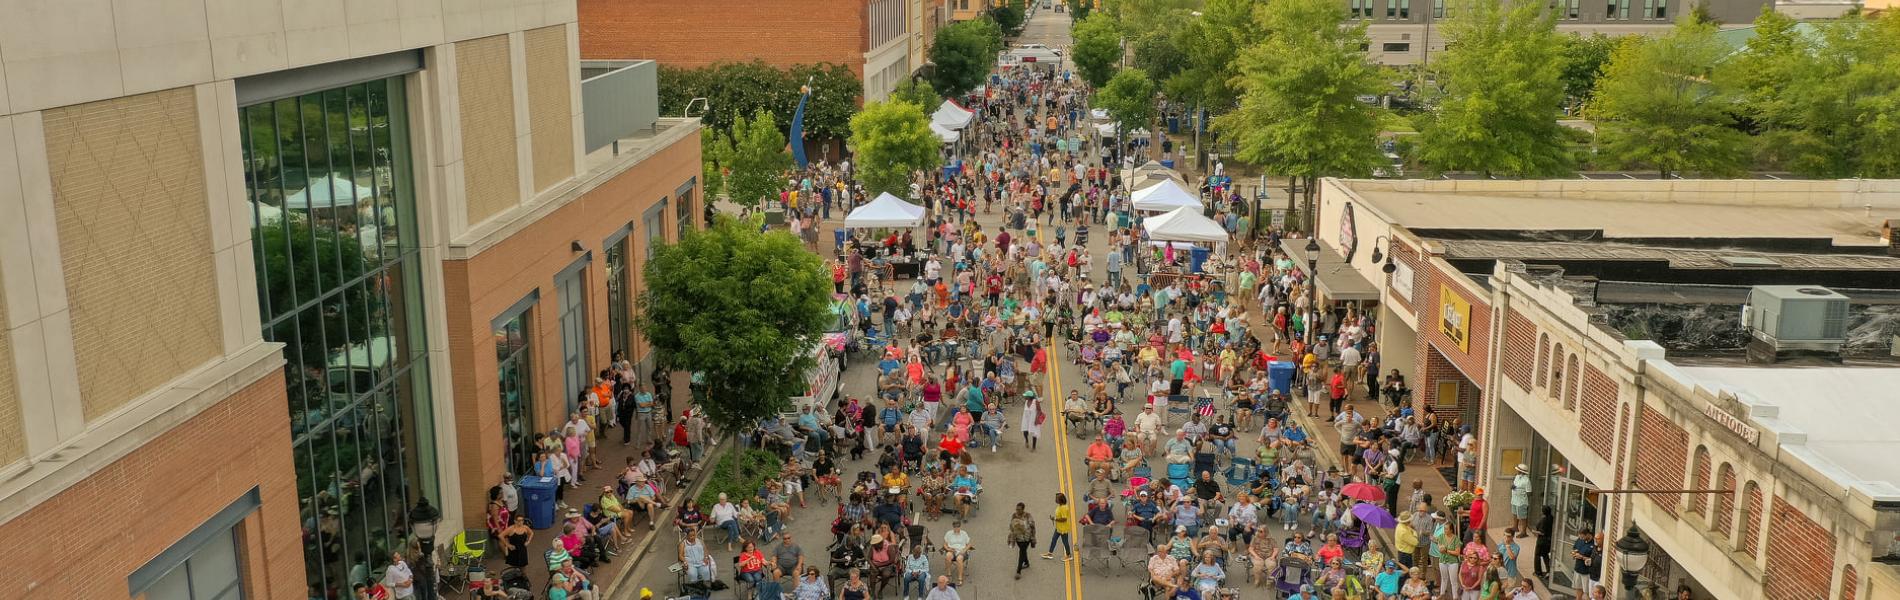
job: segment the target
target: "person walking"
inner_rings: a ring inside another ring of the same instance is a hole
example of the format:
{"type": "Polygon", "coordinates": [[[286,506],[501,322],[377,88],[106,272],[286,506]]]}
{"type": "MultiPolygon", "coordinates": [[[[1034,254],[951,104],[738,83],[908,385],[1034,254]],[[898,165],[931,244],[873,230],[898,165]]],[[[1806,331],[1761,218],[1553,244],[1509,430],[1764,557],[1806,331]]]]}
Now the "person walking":
{"type": "Polygon", "coordinates": [[[1048,549],[1041,557],[1045,559],[1054,559],[1053,551],[1059,539],[1065,551],[1065,561],[1074,559],[1072,544],[1073,511],[1065,494],[1057,493],[1055,497],[1056,507],[1051,516],[1054,526],[1048,549]]]}
{"type": "Polygon", "coordinates": [[[1029,567],[1028,551],[1037,538],[1033,517],[1027,512],[1025,503],[1018,502],[1010,521],[1008,538],[1009,542],[1016,545],[1019,551],[1015,578],[1020,580],[1022,571],[1029,567]]]}
{"type": "Polygon", "coordinates": [[[1020,423],[1026,446],[1033,452],[1037,449],[1041,428],[1046,418],[1046,414],[1042,408],[1040,399],[1035,395],[1034,390],[1024,390],[1024,407],[1020,423]]]}

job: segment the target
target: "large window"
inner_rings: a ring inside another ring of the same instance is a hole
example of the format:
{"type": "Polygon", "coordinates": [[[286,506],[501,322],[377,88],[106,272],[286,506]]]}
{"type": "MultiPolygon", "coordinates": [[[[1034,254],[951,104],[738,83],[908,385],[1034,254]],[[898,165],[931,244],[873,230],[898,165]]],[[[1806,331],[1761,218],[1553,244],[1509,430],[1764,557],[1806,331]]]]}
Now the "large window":
{"type": "Polygon", "coordinates": [[[688,178],[690,179],[674,192],[674,200],[677,204],[676,213],[676,225],[678,233],[676,240],[683,240],[686,234],[693,229],[693,225],[696,220],[693,211],[695,205],[694,189],[696,185],[696,178],[688,178]]]}
{"type": "Polygon", "coordinates": [[[665,211],[667,200],[663,198],[642,216],[642,225],[646,234],[645,254],[642,261],[653,259],[655,247],[666,243],[664,223],[665,211]]]}
{"type": "Polygon", "coordinates": [[[534,430],[530,408],[532,404],[532,364],[530,360],[531,332],[528,312],[531,302],[497,325],[494,330],[504,447],[508,472],[517,474],[530,472],[533,461],[532,435],[534,430]]]}
{"type": "Polygon", "coordinates": [[[607,300],[610,352],[624,352],[624,357],[631,361],[634,353],[630,341],[631,301],[629,291],[629,273],[627,267],[627,251],[631,237],[626,229],[620,234],[604,243],[607,300]]]}
{"type": "Polygon", "coordinates": [[[575,266],[571,267],[556,278],[557,301],[560,307],[558,321],[562,336],[562,363],[567,411],[573,412],[579,407],[579,395],[590,388],[593,381],[590,375],[587,345],[586,292],[584,270],[588,257],[583,257],[575,266]]]}
{"type": "Polygon", "coordinates": [[[144,590],[143,597],[147,600],[240,600],[243,596],[235,533],[227,530],[221,534],[214,536],[181,563],[144,590]]]}
{"type": "Polygon", "coordinates": [[[243,106],[240,125],[264,338],[285,345],[287,395],[308,582],[329,597],[347,596],[351,584],[367,575],[357,565],[378,561],[404,544],[406,511],[422,496],[438,500],[422,301],[402,79],[390,78],[243,106]]]}

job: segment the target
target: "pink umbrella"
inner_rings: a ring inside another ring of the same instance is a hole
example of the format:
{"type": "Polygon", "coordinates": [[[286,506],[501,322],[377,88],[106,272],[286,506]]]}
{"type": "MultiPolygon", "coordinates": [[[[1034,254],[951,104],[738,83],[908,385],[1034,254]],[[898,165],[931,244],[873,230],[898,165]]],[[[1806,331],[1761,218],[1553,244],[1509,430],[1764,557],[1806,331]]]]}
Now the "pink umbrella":
{"type": "Polygon", "coordinates": [[[1362,482],[1348,483],[1340,492],[1347,497],[1366,502],[1380,502],[1386,498],[1385,492],[1377,486],[1362,482]]]}

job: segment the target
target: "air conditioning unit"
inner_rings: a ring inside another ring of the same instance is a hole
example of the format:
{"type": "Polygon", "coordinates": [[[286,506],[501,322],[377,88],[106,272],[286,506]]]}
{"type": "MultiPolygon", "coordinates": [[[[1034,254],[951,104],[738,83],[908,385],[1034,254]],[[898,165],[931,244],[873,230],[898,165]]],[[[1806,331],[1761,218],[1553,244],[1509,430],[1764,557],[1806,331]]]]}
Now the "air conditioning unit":
{"type": "Polygon", "coordinates": [[[1828,353],[1837,356],[1846,341],[1846,322],[1849,298],[1822,286],[1754,286],[1750,291],[1748,306],[1744,307],[1745,323],[1751,337],[1750,358],[1770,357],[1791,351],[1828,353]]]}

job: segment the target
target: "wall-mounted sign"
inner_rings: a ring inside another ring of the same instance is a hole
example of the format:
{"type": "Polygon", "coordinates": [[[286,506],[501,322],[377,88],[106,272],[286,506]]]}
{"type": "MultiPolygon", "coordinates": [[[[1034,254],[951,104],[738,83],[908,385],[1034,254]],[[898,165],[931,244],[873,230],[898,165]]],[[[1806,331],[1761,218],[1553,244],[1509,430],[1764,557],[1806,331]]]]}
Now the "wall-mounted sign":
{"type": "Polygon", "coordinates": [[[1751,445],[1757,444],[1760,436],[1759,430],[1747,424],[1744,420],[1729,413],[1712,403],[1704,402],[1703,411],[1706,416],[1738,436],[1751,445]]]}
{"type": "Polygon", "coordinates": [[[1389,286],[1392,292],[1405,300],[1407,304],[1413,303],[1414,270],[1403,261],[1393,260],[1394,270],[1390,277],[1389,286]]]}
{"type": "Polygon", "coordinates": [[[1353,206],[1351,202],[1344,202],[1342,208],[1339,239],[1343,262],[1350,264],[1353,259],[1357,245],[1356,226],[1354,216],[1353,206]]]}
{"type": "Polygon", "coordinates": [[[1471,315],[1470,302],[1449,285],[1441,283],[1439,300],[1438,323],[1440,332],[1456,344],[1462,352],[1469,352],[1469,339],[1471,315]]]}

